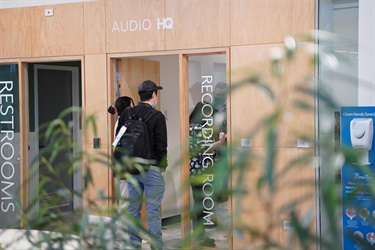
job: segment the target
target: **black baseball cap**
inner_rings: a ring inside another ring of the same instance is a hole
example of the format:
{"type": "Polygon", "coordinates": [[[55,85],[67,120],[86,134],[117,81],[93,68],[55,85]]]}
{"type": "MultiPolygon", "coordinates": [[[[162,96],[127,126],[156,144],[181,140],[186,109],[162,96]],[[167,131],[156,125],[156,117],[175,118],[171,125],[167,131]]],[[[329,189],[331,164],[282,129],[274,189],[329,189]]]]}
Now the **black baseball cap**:
{"type": "Polygon", "coordinates": [[[156,85],[156,83],[150,80],[145,80],[139,85],[138,89],[138,93],[153,92],[158,90],[162,90],[163,88],[163,87],[156,85]]]}

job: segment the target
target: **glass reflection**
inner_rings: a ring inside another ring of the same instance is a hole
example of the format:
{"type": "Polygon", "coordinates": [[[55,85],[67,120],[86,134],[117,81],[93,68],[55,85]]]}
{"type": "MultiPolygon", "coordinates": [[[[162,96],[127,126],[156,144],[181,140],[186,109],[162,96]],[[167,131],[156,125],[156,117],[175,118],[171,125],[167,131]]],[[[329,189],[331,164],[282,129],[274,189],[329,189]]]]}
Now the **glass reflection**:
{"type": "Polygon", "coordinates": [[[227,248],[227,234],[226,227],[228,192],[227,188],[228,174],[227,176],[226,153],[227,113],[227,101],[226,68],[225,55],[208,55],[204,56],[189,56],[189,108],[190,112],[189,119],[190,175],[191,197],[192,240],[193,238],[192,246],[201,246],[210,247],[227,248]]]}

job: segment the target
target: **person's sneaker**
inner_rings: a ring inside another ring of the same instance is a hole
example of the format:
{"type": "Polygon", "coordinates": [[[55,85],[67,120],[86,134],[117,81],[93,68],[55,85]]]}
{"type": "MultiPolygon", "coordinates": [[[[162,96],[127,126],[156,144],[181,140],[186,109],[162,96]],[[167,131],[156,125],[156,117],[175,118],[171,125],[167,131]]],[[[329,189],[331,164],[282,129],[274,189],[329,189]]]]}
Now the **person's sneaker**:
{"type": "Polygon", "coordinates": [[[216,240],[206,237],[208,238],[204,238],[199,244],[201,246],[211,247],[215,247],[216,246],[215,241],[216,240]]]}

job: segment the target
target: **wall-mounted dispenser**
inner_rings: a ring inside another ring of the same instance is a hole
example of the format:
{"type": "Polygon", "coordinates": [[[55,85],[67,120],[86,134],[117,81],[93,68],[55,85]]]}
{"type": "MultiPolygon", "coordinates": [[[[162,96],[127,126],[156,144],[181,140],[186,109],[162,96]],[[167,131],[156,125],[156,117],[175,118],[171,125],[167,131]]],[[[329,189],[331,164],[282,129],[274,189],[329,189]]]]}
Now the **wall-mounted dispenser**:
{"type": "Polygon", "coordinates": [[[358,163],[362,165],[368,165],[370,164],[369,159],[369,152],[372,148],[373,134],[374,127],[373,129],[373,120],[370,118],[355,118],[351,120],[350,125],[350,137],[352,145],[353,148],[358,149],[360,150],[359,161],[358,163]]]}

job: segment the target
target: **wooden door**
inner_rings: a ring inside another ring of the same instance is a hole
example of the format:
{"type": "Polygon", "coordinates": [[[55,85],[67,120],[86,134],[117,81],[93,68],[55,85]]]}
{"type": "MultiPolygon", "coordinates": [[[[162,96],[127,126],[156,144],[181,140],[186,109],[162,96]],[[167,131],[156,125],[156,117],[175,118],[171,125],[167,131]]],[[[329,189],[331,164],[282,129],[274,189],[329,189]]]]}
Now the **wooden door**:
{"type": "MultiPolygon", "coordinates": [[[[146,60],[135,58],[126,58],[121,60],[118,71],[120,74],[120,82],[119,86],[122,90],[120,92],[123,97],[125,95],[130,97],[134,100],[135,106],[140,100],[138,93],[138,86],[145,80],[153,80],[158,86],[160,79],[160,65],[159,61],[146,60]]],[[[144,227],[147,228],[146,207],[145,201],[142,205],[141,216],[141,222],[144,227]]],[[[159,101],[156,108],[159,109],[159,101]]]]}
{"type": "Polygon", "coordinates": [[[138,88],[139,84],[146,80],[150,80],[154,81],[159,86],[160,74],[160,65],[159,61],[146,60],[135,58],[125,58],[127,59],[122,59],[119,65],[119,70],[121,77],[120,81],[121,95],[126,95],[132,97],[135,103],[137,103],[140,101],[138,93],[138,88]]]}

